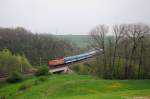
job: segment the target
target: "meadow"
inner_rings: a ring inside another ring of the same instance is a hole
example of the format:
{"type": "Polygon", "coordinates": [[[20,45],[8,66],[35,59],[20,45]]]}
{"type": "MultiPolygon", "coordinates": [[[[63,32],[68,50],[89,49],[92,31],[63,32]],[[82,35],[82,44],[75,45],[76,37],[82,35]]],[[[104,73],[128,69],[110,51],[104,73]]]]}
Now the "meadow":
{"type": "Polygon", "coordinates": [[[145,99],[149,99],[150,97],[150,80],[108,80],[98,79],[91,76],[86,75],[68,74],[64,74],[60,75],[52,75],[44,77],[43,76],[44,80],[38,77],[34,77],[19,83],[11,84],[5,83],[1,83],[0,86],[0,97],[5,99],[132,99],[136,97],[138,98],[145,99]]]}

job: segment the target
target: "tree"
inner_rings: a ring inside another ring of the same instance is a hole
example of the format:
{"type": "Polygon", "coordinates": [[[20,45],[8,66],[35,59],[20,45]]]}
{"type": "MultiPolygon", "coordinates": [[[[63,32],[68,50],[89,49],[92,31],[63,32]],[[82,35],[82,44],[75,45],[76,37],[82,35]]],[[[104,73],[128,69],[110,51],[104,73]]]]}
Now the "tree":
{"type": "MultiPolygon", "coordinates": [[[[114,47],[112,61],[113,59],[112,64],[112,69],[111,67],[112,73],[113,73],[115,68],[114,65],[115,67],[115,61],[117,53],[117,49],[119,48],[117,48],[120,41],[124,35],[124,29],[125,29],[124,25],[116,25],[113,27],[114,39],[114,47]]],[[[112,74],[112,75],[113,75],[113,74],[112,74]]]]}
{"type": "Polygon", "coordinates": [[[90,34],[94,43],[93,43],[92,47],[93,45],[95,49],[98,50],[103,49],[103,58],[102,56],[103,60],[104,71],[103,69],[104,74],[104,78],[108,78],[107,69],[107,64],[106,60],[107,62],[106,55],[106,51],[105,53],[106,50],[105,45],[105,41],[106,35],[108,32],[108,26],[100,25],[99,25],[91,31],[90,34]]]}
{"type": "Polygon", "coordinates": [[[77,48],[78,47],[74,46],[72,42],[62,39],[58,36],[53,35],[49,34],[41,34],[33,33],[23,28],[19,27],[17,28],[0,28],[0,50],[2,50],[5,48],[9,49],[13,54],[16,54],[25,55],[26,57],[30,62],[33,66],[39,66],[40,64],[39,60],[40,60],[41,57],[41,61],[42,59],[41,64],[43,65],[47,65],[47,61],[53,59],[57,58],[61,58],[61,57],[73,54],[77,48]]]}
{"type": "Polygon", "coordinates": [[[5,49],[1,51],[0,52],[0,73],[1,75],[10,74],[15,71],[22,73],[29,70],[31,68],[31,64],[29,62],[24,56],[16,55],[12,54],[9,50],[5,49]]]}
{"type": "MultiPolygon", "coordinates": [[[[145,78],[150,78],[150,66],[149,68],[150,62],[149,63],[150,59],[149,60],[150,53],[149,55],[150,47],[150,28],[148,25],[139,23],[137,24],[128,24],[114,25],[110,32],[113,33],[112,36],[106,36],[107,30],[104,26],[101,26],[97,27],[91,31],[90,35],[92,39],[91,47],[97,49],[97,50],[101,48],[105,50],[103,50],[103,55],[97,54],[99,57],[97,61],[98,62],[94,62],[100,67],[97,69],[103,69],[104,72],[101,74],[104,75],[104,78],[114,78],[125,79],[140,78],[138,79],[145,78]],[[102,62],[103,64],[100,63],[102,62]]],[[[101,72],[102,71],[97,70],[93,70],[97,72],[101,72]]]]}
{"type": "MultiPolygon", "coordinates": [[[[145,34],[149,32],[149,27],[147,25],[141,24],[130,24],[126,26],[128,27],[127,28],[128,30],[126,34],[129,39],[131,40],[131,44],[133,44],[131,46],[130,57],[128,71],[128,75],[130,79],[132,76],[132,67],[134,60],[135,62],[135,57],[136,51],[138,48],[141,42],[145,35],[145,34]]],[[[141,64],[142,63],[138,64],[141,65],[141,64]]],[[[140,59],[139,61],[141,61],[140,59]]],[[[139,67],[141,67],[140,65],[139,67]]]]}

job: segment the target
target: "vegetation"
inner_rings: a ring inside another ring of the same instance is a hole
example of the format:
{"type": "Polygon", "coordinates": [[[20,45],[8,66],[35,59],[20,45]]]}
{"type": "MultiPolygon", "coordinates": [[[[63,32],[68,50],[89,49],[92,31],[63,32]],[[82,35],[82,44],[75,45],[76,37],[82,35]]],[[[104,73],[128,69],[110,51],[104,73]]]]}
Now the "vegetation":
{"type": "Polygon", "coordinates": [[[10,83],[14,83],[19,82],[23,80],[23,77],[21,73],[14,71],[13,71],[6,80],[6,81],[10,83]]]}
{"type": "Polygon", "coordinates": [[[108,80],[94,79],[93,77],[85,75],[77,75],[73,74],[75,75],[54,75],[50,76],[47,80],[38,84],[34,84],[37,79],[37,78],[30,79],[20,83],[12,84],[7,85],[0,88],[0,96],[2,97],[6,97],[6,99],[47,99],[45,98],[54,99],[84,99],[82,98],[89,99],[123,99],[128,97],[132,98],[137,97],[146,97],[150,96],[150,84],[149,86],[150,80],[108,80]]]}
{"type": "Polygon", "coordinates": [[[43,67],[39,67],[35,74],[36,76],[40,76],[47,75],[49,71],[48,72],[48,67],[46,66],[41,66],[43,67]]]}
{"type": "Polygon", "coordinates": [[[46,76],[40,76],[38,79],[38,81],[44,82],[44,81],[48,80],[48,77],[46,76]]]}
{"type": "Polygon", "coordinates": [[[111,79],[145,79],[150,78],[150,57],[149,59],[150,53],[149,55],[150,47],[150,38],[149,40],[150,34],[150,28],[148,25],[142,24],[123,24],[121,25],[117,25],[113,26],[111,33],[113,33],[113,36],[109,38],[107,43],[105,39],[108,32],[110,32],[108,26],[102,25],[100,25],[93,29],[90,34],[92,39],[93,44],[92,42],[91,46],[97,50],[103,49],[103,51],[101,53],[97,54],[97,61],[95,65],[97,65],[98,66],[95,72],[97,72],[96,74],[104,78],[111,79]]]}
{"type": "Polygon", "coordinates": [[[18,72],[22,73],[26,72],[32,67],[31,65],[25,56],[16,55],[12,54],[9,50],[5,49],[1,51],[0,52],[0,75],[12,75],[13,77],[14,72],[18,72]]]}
{"type": "Polygon", "coordinates": [[[26,90],[31,87],[31,84],[29,83],[23,83],[18,89],[18,91],[22,91],[26,90]]]}
{"type": "Polygon", "coordinates": [[[30,62],[33,66],[47,65],[47,61],[51,59],[59,58],[65,56],[70,55],[75,53],[77,49],[74,47],[73,43],[64,39],[59,38],[53,35],[47,34],[41,34],[33,33],[29,31],[24,29],[24,28],[19,27],[17,28],[12,29],[10,28],[0,28],[0,50],[2,50],[5,48],[9,49],[12,53],[23,55],[25,55],[30,62]]]}
{"type": "Polygon", "coordinates": [[[86,75],[90,75],[90,70],[91,68],[89,64],[87,63],[81,63],[77,65],[76,65],[70,68],[73,69],[77,74],[86,75]]]}

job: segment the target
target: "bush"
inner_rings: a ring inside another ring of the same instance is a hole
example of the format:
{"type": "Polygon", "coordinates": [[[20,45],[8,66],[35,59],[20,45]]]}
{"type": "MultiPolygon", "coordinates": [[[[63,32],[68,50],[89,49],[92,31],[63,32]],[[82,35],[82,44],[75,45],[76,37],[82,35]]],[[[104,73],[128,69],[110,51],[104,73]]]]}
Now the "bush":
{"type": "Polygon", "coordinates": [[[24,84],[21,85],[18,90],[21,91],[25,90],[30,87],[32,86],[32,85],[24,83],[24,84]]]}
{"type": "Polygon", "coordinates": [[[40,81],[39,80],[35,80],[34,83],[34,85],[36,85],[40,84],[40,81]]]}
{"type": "Polygon", "coordinates": [[[88,66],[86,65],[88,64],[79,64],[75,66],[74,65],[73,70],[79,74],[84,75],[85,75],[89,74],[90,70],[88,66]]]}
{"type": "Polygon", "coordinates": [[[41,67],[36,71],[35,75],[37,76],[48,75],[48,67],[44,66],[42,67],[41,67]]]}
{"type": "Polygon", "coordinates": [[[37,77],[39,78],[34,81],[34,85],[36,85],[40,84],[45,81],[48,80],[48,76],[39,76],[41,77],[37,77]]]}
{"type": "Polygon", "coordinates": [[[5,80],[10,83],[14,83],[19,82],[23,80],[23,77],[21,73],[17,72],[12,72],[10,76],[5,80]]]}
{"type": "Polygon", "coordinates": [[[43,82],[49,79],[47,78],[49,77],[44,76],[42,76],[38,78],[38,80],[43,82]]]}
{"type": "Polygon", "coordinates": [[[6,96],[0,96],[0,99],[6,99],[6,96]]]}

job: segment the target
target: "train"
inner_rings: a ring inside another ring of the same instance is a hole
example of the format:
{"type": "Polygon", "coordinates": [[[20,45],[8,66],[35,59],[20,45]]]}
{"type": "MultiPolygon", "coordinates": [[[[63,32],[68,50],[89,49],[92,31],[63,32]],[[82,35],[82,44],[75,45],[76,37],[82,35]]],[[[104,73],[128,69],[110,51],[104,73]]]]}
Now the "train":
{"type": "Polygon", "coordinates": [[[49,66],[55,66],[67,64],[71,63],[82,60],[89,58],[95,55],[98,51],[89,51],[91,52],[87,52],[82,54],[71,56],[66,57],[54,60],[49,60],[48,63],[49,66]]]}

